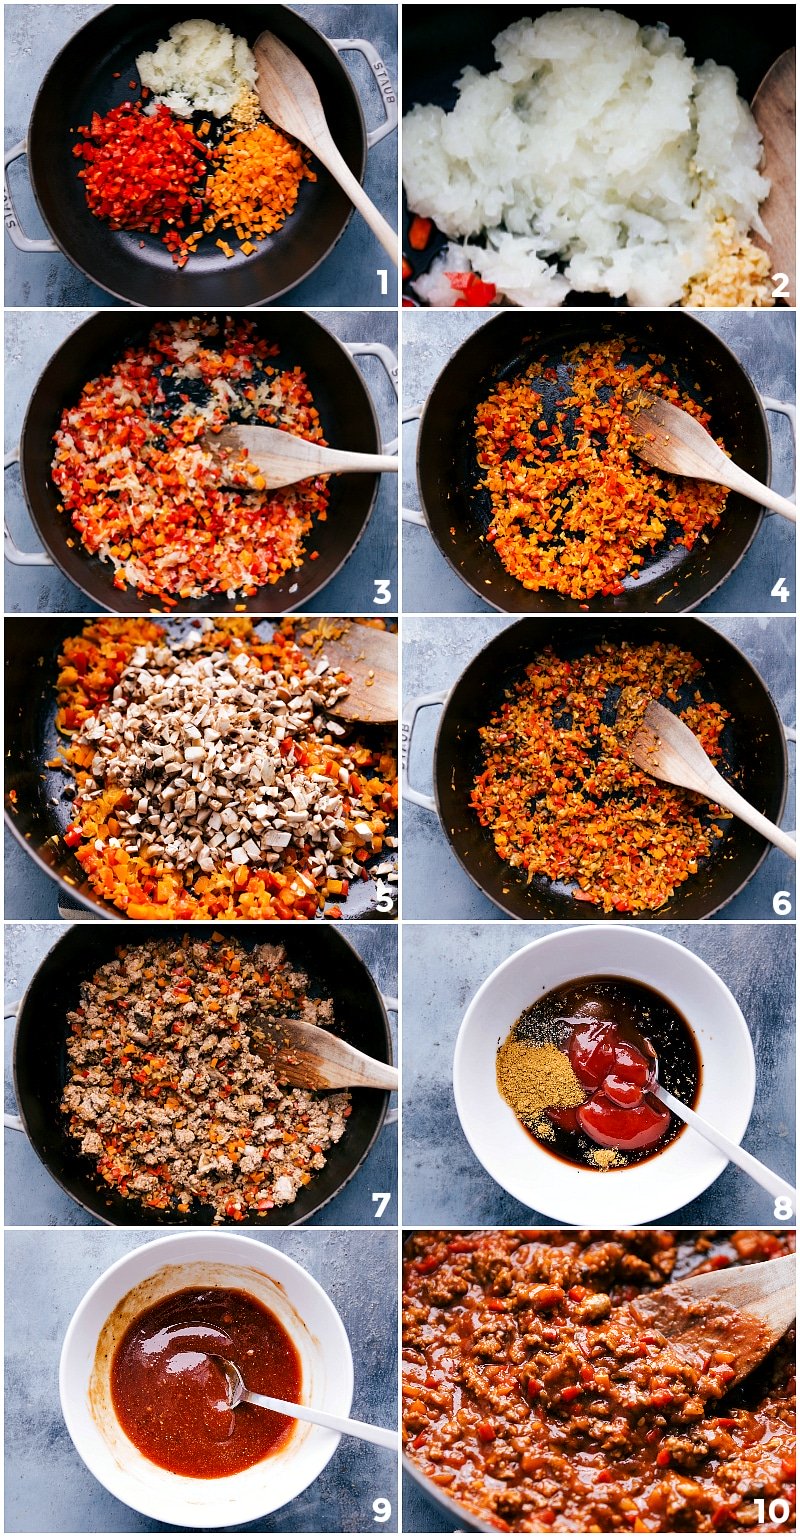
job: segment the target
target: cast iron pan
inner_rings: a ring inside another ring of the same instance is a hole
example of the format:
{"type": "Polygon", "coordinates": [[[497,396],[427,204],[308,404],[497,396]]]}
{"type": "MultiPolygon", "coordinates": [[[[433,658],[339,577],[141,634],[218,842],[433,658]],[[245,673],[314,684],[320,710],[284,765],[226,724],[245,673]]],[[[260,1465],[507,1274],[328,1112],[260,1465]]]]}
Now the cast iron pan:
{"type": "MultiPolygon", "coordinates": [[[[647,557],[638,577],[626,577],[621,595],[579,601],[550,591],[529,591],[506,571],[492,546],[481,541],[492,521],[489,491],[482,489],[474,442],[474,412],[501,379],[513,380],[544,358],[555,366],[578,344],[622,337],[627,343],[623,361],[641,364],[651,353],[665,357],[667,373],[694,399],[710,404],[712,435],[721,437],[734,460],[765,484],[771,479],[770,435],[761,398],[734,354],[717,335],[685,312],[626,312],[610,320],[597,313],[553,312],[538,315],[507,309],[472,334],[446,364],[430,395],[421,418],[417,454],[418,486],[428,525],[440,549],[458,576],[484,601],[506,612],[640,612],[657,606],[664,612],[690,610],[710,595],[740,563],[760,528],[764,511],[739,494],[730,493],[720,524],[690,552],[666,539],[647,557]]],[[[544,389],[544,415],[550,420],[565,391],[564,384],[544,386],[537,376],[536,390],[544,389]]]]}
{"type": "MultiPolygon", "coordinates": [[[[118,1226],[212,1224],[212,1208],[195,1206],[188,1213],[155,1211],[110,1189],[95,1172],[91,1163],[68,1134],[60,1103],[67,1075],[66,1044],[68,1033],[67,1013],[79,1003],[80,984],[115,955],[120,943],[170,939],[179,944],[187,927],[146,924],[122,933],[119,926],[77,923],[68,929],[44,958],[27,989],[18,1011],[14,1052],[14,1084],[19,1113],[32,1146],[54,1180],[91,1215],[118,1226]]],[[[256,924],[207,924],[192,925],[188,932],[198,940],[219,932],[251,949],[258,943],[283,943],[291,963],[308,972],[314,996],[333,998],[337,1033],[364,1052],[386,1063],[392,1060],[391,1038],[383,1000],[364,962],[339,931],[330,926],[280,925],[280,930],[256,924]]],[[[324,1167],[301,1189],[293,1205],[246,1217],[248,1225],[280,1226],[303,1221],[334,1197],[353,1176],[369,1152],[383,1124],[388,1103],[387,1092],[354,1089],[352,1110],[343,1139],[331,1149],[324,1167]]]]}
{"type": "Polygon", "coordinates": [[[320,168],[317,182],[303,181],[296,209],[282,228],[259,243],[256,254],[246,258],[233,239],[234,257],[227,259],[215,243],[217,234],[205,235],[187,265],[179,271],[156,234],[112,230],[89,212],[73,151],[76,130],[121,102],[137,99],[139,82],[134,60],[144,50],[153,50],[178,19],[208,18],[253,42],[267,28],[292,49],[312,74],[339,149],[352,172],[362,180],[366,162],[366,130],[357,93],[334,48],[315,28],[288,7],[273,5],[128,5],[110,5],[72,36],[50,68],[35,99],[27,140],[30,181],[46,226],[68,260],[113,296],[136,305],[255,305],[281,296],[314,271],[341,237],[353,207],[331,176],[320,168]]]}
{"type": "MultiPolygon", "coordinates": [[[[644,919],[696,920],[711,916],[743,888],[772,846],[734,817],[724,821],[724,839],[660,908],[624,915],[576,899],[568,888],[537,876],[529,884],[496,854],[489,829],[483,829],[469,806],[470,790],[481,767],[479,731],[532,660],[548,645],[566,659],[584,655],[601,640],[642,645],[660,640],[684,648],[703,664],[703,676],[695,686],[732,713],[733,720],[723,731],[721,771],[744,796],[775,823],[780,823],[787,791],[787,750],[780,717],[765,684],[743,654],[719,632],[698,619],[610,618],[605,620],[525,618],[506,628],[477,654],[453,687],[445,703],[435,743],[433,773],[436,808],[449,843],[463,868],[489,899],[511,916],[527,920],[644,919]]],[[[404,754],[410,750],[410,731],[404,724],[404,754]]]]}
{"type": "MultiPolygon", "coordinates": [[[[557,0],[548,5],[472,5],[459,7],[457,27],[453,25],[453,7],[443,4],[408,7],[404,12],[402,66],[404,115],[415,104],[434,104],[451,111],[458,96],[453,84],[467,65],[486,73],[497,67],[491,41],[513,22],[562,9],[557,0]]],[[[784,50],[795,45],[795,19],[792,7],[778,4],[728,6],[667,5],[659,7],[613,3],[607,8],[634,19],[639,25],[650,26],[664,22],[672,35],[684,39],[688,54],[699,64],[708,60],[731,67],[737,76],[739,96],[750,102],[764,75],[784,50]]],[[[447,240],[437,232],[423,253],[415,253],[408,244],[408,212],[404,202],[403,249],[416,277],[426,271],[447,240]]],[[[607,295],[571,293],[566,305],[611,307],[625,303],[607,295]]]]}
{"type": "MultiPolygon", "coordinates": [[[[70,774],[48,766],[65,743],[55,728],[57,659],[66,637],[80,631],[82,622],[72,618],[6,619],[5,642],[5,791],[6,823],[19,843],[58,883],[70,903],[82,902],[100,916],[124,917],[120,910],[96,895],[77,860],[62,840],[71,819],[71,801],[64,792],[73,784],[70,774]]],[[[351,881],[348,897],[338,900],[344,917],[383,916],[376,910],[377,886],[372,878],[351,881]]],[[[361,724],[356,728],[360,737],[377,745],[386,738],[382,728],[361,724]]],[[[168,632],[179,631],[196,620],[159,620],[168,632]]],[[[372,857],[366,869],[386,861],[381,852],[372,857]]]]}
{"type": "MultiPolygon", "coordinates": [[[[145,342],[155,324],[177,318],[190,318],[193,312],[152,312],[141,316],[122,311],[97,312],[73,332],[50,359],[35,388],[25,417],[20,444],[20,466],[23,491],[35,528],[45,548],[64,574],[100,607],[122,613],[152,613],[159,599],[128,587],[123,592],[113,586],[114,567],[82,549],[67,514],[58,512],[60,496],[51,479],[53,437],[64,407],[76,403],[85,384],[117,360],[127,345],[145,342]]],[[[317,321],[304,312],[271,312],[244,316],[265,337],[279,345],[279,365],[304,369],[329,445],[367,452],[381,452],[380,430],[370,394],[346,347],[317,321]]],[[[338,572],[361,538],[371,514],[379,484],[377,475],[331,476],[328,520],[315,525],[306,542],[307,552],[318,551],[317,560],[306,559],[299,571],[286,573],[277,584],[260,587],[252,597],[229,599],[222,593],[176,603],[177,612],[232,612],[243,603],[249,613],[285,613],[310,601],[338,572]]]]}

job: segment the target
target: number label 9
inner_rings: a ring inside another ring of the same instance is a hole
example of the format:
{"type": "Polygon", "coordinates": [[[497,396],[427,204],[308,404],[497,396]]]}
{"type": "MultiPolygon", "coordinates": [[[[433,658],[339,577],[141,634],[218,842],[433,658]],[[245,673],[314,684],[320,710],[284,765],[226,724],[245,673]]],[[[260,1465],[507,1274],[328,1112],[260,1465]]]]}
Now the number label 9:
{"type": "Polygon", "coordinates": [[[385,1523],[391,1517],[392,1511],[391,1503],[387,1498],[382,1497],[374,1500],[372,1508],[374,1521],[378,1523],[385,1523]]]}

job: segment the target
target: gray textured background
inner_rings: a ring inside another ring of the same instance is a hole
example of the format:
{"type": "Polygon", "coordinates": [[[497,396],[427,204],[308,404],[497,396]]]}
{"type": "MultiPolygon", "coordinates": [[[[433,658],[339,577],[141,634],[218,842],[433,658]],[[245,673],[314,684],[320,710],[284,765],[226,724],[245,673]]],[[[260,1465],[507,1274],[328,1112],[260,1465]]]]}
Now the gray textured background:
{"type": "MultiPolygon", "coordinates": [[[[53,59],[69,38],[104,7],[86,4],[5,5],[5,149],[25,138],[35,95],[53,59]]],[[[354,214],[341,240],[319,269],[277,302],[294,305],[370,305],[394,307],[392,265],[363,219],[354,214]],[[389,267],[388,294],[382,297],[376,269],[389,267]]],[[[5,301],[7,305],[116,306],[119,302],[71,265],[62,254],[23,254],[5,236],[5,301]]],[[[393,4],[294,5],[295,11],[328,37],[362,37],[373,43],[384,60],[393,84],[398,83],[397,8],[393,4]]],[[[364,186],[369,196],[395,229],[397,217],[397,133],[389,135],[369,152],[364,186]]],[[[47,233],[30,187],[24,159],[10,167],[10,183],[18,217],[27,236],[39,238],[47,233]]],[[[383,122],[383,106],[373,74],[361,55],[349,52],[343,58],[360,98],[368,129],[383,122]]]]}
{"type": "MultiPolygon", "coordinates": [[[[8,1129],[4,1131],[5,1193],[4,1221],[7,1226],[75,1226],[95,1222],[54,1182],[38,1158],[24,1133],[8,1129]]],[[[397,1125],[384,1126],[365,1163],[340,1193],[305,1225],[391,1226],[397,1223],[397,1125]],[[373,1191],[393,1193],[381,1221],[375,1219],[376,1206],[371,1198],[373,1191]]],[[[19,999],[45,954],[64,933],[64,923],[27,926],[5,924],[4,997],[6,1004],[19,999]]],[[[348,927],[348,936],[385,997],[397,996],[397,930],[393,925],[359,924],[348,927]]],[[[4,1109],[15,1113],[12,1073],[13,1021],[5,1020],[4,1109]]],[[[395,1061],[397,1057],[397,1022],[395,1014],[390,1015],[395,1061]]],[[[128,925],[121,936],[128,941],[136,937],[128,925]]],[[[276,936],[264,926],[265,940],[276,936]]]]}
{"type": "MultiPolygon", "coordinates": [[[[61,1416],[58,1388],[58,1363],[64,1335],[72,1314],[90,1285],[117,1259],[148,1240],[148,1232],[88,1231],[78,1232],[7,1232],[5,1250],[6,1421],[5,1426],[5,1530],[43,1532],[153,1532],[176,1530],[132,1511],[98,1484],[76,1453],[61,1416]]],[[[384,1425],[396,1424],[396,1235],[390,1233],[320,1232],[277,1233],[263,1240],[301,1264],[322,1285],[341,1314],[353,1350],[355,1383],[352,1416],[384,1425]]],[[[345,1436],[326,1469],[304,1494],[268,1518],[226,1530],[283,1532],[398,1531],[395,1515],[385,1525],[373,1527],[372,1500],[383,1495],[397,1510],[395,1454],[345,1436]]]]}
{"type": "MultiPolygon", "coordinates": [[[[395,605],[397,590],[397,477],[388,474],[381,477],[376,503],[361,541],[341,571],[304,608],[304,612],[376,613],[374,579],[389,578],[395,605]]],[[[57,347],[87,318],[87,312],[68,310],[56,312],[26,310],[5,313],[5,448],[10,451],[17,446],[28,402],[39,375],[57,347]]],[[[5,561],[5,613],[98,613],[97,606],[66,578],[57,567],[23,567],[5,561]]],[[[342,341],[381,342],[398,352],[397,315],[383,311],[332,313],[309,313],[342,341]]],[[[380,359],[364,357],[354,360],[372,396],[384,444],[397,436],[397,403],[393,388],[380,359]]],[[[6,518],[18,548],[29,551],[40,548],[24,502],[18,465],[6,471],[6,518]]]]}
{"type": "MultiPolygon", "coordinates": [[[[472,883],[452,852],[436,815],[404,800],[403,807],[403,917],[407,919],[501,919],[503,913],[472,883]]],[[[403,625],[403,700],[452,686],[471,660],[503,628],[515,621],[509,617],[453,618],[407,618],[403,625]]],[[[784,724],[795,725],[795,626],[790,618],[713,617],[711,624],[742,649],[770,690],[784,724]]],[[[727,919],[772,919],[772,897],[779,890],[795,890],[795,867],[788,856],[774,847],[744,890],[722,910],[727,919]]],[[[430,795],[433,742],[441,715],[440,708],[430,708],[418,715],[411,760],[411,784],[430,795]]],[[[795,812],[795,746],[789,745],[790,784],[783,827],[793,828],[795,812]]]]}
{"type": "MultiPolygon", "coordinates": [[[[795,314],[787,310],[694,312],[695,316],[720,336],[734,352],[760,392],[789,403],[795,401],[795,314]]],[[[704,612],[773,612],[794,609],[795,528],[780,516],[767,516],[752,547],[729,579],[700,606],[704,612]],[[769,594],[780,575],[793,591],[785,606],[769,594]]],[[[406,411],[422,405],[451,355],[487,319],[485,311],[403,310],[403,407],[406,411]]],[[[427,529],[406,523],[403,530],[403,601],[406,612],[487,612],[490,608],[459,579],[441,553],[427,529]]],[[[790,427],[786,419],[770,412],[768,419],[773,448],[772,487],[785,495],[791,493],[793,456],[790,427]]],[[[415,468],[417,424],[404,427],[403,505],[420,508],[415,468]]]]}
{"type": "MultiPolygon", "coordinates": [[[[532,1210],[508,1194],[484,1171],[463,1135],[452,1094],[452,1065],[456,1039],[467,1005],[494,968],[529,942],[570,925],[504,923],[490,926],[404,926],[403,1222],[408,1226],[530,1225],[532,1210]]],[[[795,1113],[794,1054],[794,929],[784,924],[748,925],[745,945],[737,925],[659,924],[654,929],[705,960],[730,988],[746,1019],[755,1050],[757,1072],[756,1103],[742,1146],[782,1176],[793,1180],[795,1113]]],[[[703,1196],[660,1220],[658,1225],[774,1225],[773,1199],[731,1164],[703,1196]]],[[[534,1212],[536,1224],[559,1225],[534,1212]]]]}

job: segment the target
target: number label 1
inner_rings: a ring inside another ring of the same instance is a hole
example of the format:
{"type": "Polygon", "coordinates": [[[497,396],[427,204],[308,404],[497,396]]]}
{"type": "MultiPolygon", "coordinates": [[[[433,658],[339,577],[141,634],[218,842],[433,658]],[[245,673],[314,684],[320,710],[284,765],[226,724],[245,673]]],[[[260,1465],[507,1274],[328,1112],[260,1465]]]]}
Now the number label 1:
{"type": "Polygon", "coordinates": [[[768,1516],[769,1521],[776,1525],[782,1525],[789,1520],[791,1513],[791,1508],[787,1500],[783,1498],[778,1498],[771,1501],[767,1507],[764,1499],[755,1499],[754,1502],[760,1523],[764,1523],[768,1516]],[[765,1515],[765,1508],[768,1514],[765,1515]]]}
{"type": "Polygon", "coordinates": [[[375,1220],[379,1220],[384,1214],[391,1199],[390,1193],[384,1192],[372,1192],[372,1200],[376,1207],[374,1215],[375,1220]]]}
{"type": "Polygon", "coordinates": [[[787,275],[783,273],[774,273],[772,280],[774,284],[773,295],[773,299],[788,298],[789,294],[789,279],[787,275]]]}
{"type": "Polygon", "coordinates": [[[391,1517],[392,1511],[391,1503],[387,1498],[378,1498],[373,1501],[373,1517],[375,1522],[384,1523],[391,1517]]]}
{"type": "Polygon", "coordinates": [[[786,584],[785,580],[781,575],[778,579],[771,590],[771,596],[779,599],[781,603],[786,603],[791,595],[790,590],[786,584]]]}
{"type": "Polygon", "coordinates": [[[793,1219],[794,1215],[794,1209],[791,1200],[785,1196],[775,1198],[774,1209],[774,1216],[776,1220],[783,1221],[789,1221],[793,1219]]]}
{"type": "MultiPolygon", "coordinates": [[[[376,269],[376,273],[380,283],[380,292],[382,296],[388,295],[388,269],[376,269]]],[[[783,280],[788,282],[788,279],[783,280]]]]}
{"type": "Polygon", "coordinates": [[[374,584],[376,591],[373,600],[374,604],[381,606],[388,604],[391,600],[391,587],[389,579],[374,579],[374,584]]]}
{"type": "Polygon", "coordinates": [[[787,891],[780,891],[774,894],[772,905],[775,914],[780,917],[786,917],[792,912],[792,905],[791,894],[787,891]]]}

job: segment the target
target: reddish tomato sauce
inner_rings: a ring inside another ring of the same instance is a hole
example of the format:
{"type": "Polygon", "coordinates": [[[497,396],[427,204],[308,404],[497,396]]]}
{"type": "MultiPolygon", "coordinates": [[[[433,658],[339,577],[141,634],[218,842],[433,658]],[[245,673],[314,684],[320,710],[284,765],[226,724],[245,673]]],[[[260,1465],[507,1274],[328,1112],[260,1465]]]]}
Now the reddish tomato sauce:
{"type": "Polygon", "coordinates": [[[225,1288],[188,1289],[172,1294],[146,1309],[129,1326],[116,1349],[111,1368],[111,1391],[115,1412],[127,1436],[149,1460],[172,1472],[192,1477],[213,1478],[237,1473],[261,1461],[286,1442],[295,1422],[285,1416],[244,1403],[234,1411],[228,1409],[225,1380],[219,1367],[208,1357],[222,1355],[240,1368],[247,1389],[299,1402],[302,1382],[300,1359],[292,1341],[273,1313],[246,1292],[225,1288]]]}

